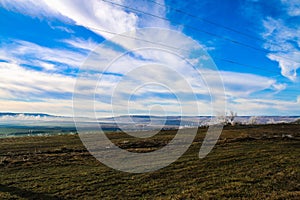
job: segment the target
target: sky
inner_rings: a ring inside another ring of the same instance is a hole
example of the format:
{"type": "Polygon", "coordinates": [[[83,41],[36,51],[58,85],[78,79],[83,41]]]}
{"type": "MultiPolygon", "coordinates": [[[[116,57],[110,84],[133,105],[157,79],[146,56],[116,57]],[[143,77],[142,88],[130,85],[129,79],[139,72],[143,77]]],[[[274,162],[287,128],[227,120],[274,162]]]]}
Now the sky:
{"type": "MultiPolygon", "coordinates": [[[[226,99],[226,111],[235,111],[239,115],[285,115],[296,116],[300,115],[299,73],[300,63],[300,1],[296,0],[219,0],[183,1],[143,0],[139,1],[127,0],[26,0],[0,0],[0,112],[30,112],[69,116],[73,115],[75,105],[77,115],[102,117],[111,116],[112,110],[117,114],[128,114],[179,115],[184,110],[184,115],[212,115],[210,93],[218,93],[220,88],[211,88],[209,92],[205,86],[204,79],[196,76],[191,65],[166,51],[150,50],[142,50],[127,54],[115,62],[110,70],[104,71],[104,66],[110,62],[107,58],[113,58],[121,52],[138,48],[141,43],[130,44],[129,39],[120,39],[115,34],[128,33],[144,37],[153,42],[163,41],[168,45],[174,45],[179,49],[186,47],[191,50],[196,43],[203,49],[197,58],[186,55],[188,63],[201,63],[204,70],[206,58],[214,62],[224,86],[224,95],[226,99]],[[74,105],[73,94],[80,94],[86,98],[95,97],[97,103],[91,107],[86,105],[91,101],[83,101],[74,105]],[[147,28],[161,28],[175,33],[165,36],[149,31],[142,35],[140,30],[147,28]],[[87,67],[94,52],[98,52],[100,60],[97,64],[100,68],[87,67]],[[192,98],[184,85],[188,86],[192,85],[196,99],[192,98]],[[103,83],[96,87],[96,94],[83,88],[95,89],[101,75],[103,83]],[[195,113],[194,105],[200,109],[195,113]],[[139,82],[132,83],[139,76],[139,82]],[[159,63],[167,67],[157,67],[159,63]],[[147,66],[138,68],[131,66],[147,66]],[[81,83],[78,79],[84,79],[81,83]],[[78,86],[78,82],[84,85],[78,86]]],[[[207,75],[210,81],[215,79],[207,75]]],[[[178,54],[183,55],[181,49],[178,54]]]]}

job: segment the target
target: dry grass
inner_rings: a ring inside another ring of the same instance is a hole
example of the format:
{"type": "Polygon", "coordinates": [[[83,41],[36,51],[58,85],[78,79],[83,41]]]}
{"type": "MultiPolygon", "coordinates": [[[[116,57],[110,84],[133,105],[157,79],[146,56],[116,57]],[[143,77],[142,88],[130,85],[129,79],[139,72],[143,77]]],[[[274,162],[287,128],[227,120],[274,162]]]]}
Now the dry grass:
{"type": "MultiPolygon", "coordinates": [[[[300,125],[276,125],[254,126],[226,127],[222,134],[220,141],[206,158],[199,160],[198,154],[202,139],[206,130],[201,128],[192,146],[179,160],[165,168],[151,173],[139,174],[132,174],[116,171],[105,166],[92,157],[86,150],[77,136],[72,135],[40,137],[10,138],[0,140],[0,199],[300,199],[300,140],[299,142],[300,125]],[[283,136],[292,134],[293,138],[283,136]]],[[[175,131],[165,131],[152,138],[140,140],[118,133],[110,133],[109,137],[117,144],[125,149],[134,149],[138,151],[142,148],[150,151],[162,147],[174,136],[175,131]]]]}

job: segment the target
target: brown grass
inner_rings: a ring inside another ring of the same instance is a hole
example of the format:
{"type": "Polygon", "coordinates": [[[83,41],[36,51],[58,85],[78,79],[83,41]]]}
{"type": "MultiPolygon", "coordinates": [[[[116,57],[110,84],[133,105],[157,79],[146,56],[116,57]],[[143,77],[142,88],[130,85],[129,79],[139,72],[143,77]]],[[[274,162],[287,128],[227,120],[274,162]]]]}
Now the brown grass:
{"type": "MultiPolygon", "coordinates": [[[[92,157],[82,144],[78,136],[70,135],[60,136],[9,138],[0,140],[0,199],[300,199],[300,139],[300,124],[281,125],[247,126],[225,127],[219,142],[208,156],[200,161],[198,157],[199,149],[206,130],[205,128],[199,129],[198,134],[193,144],[189,149],[179,160],[165,168],[154,172],[142,174],[132,174],[116,171],[105,166],[92,157]],[[285,135],[292,135],[291,139],[285,135]]],[[[176,131],[165,131],[149,139],[136,139],[120,133],[110,133],[109,136],[116,144],[125,149],[130,149],[134,151],[152,151],[165,145],[174,135],[176,131]]]]}

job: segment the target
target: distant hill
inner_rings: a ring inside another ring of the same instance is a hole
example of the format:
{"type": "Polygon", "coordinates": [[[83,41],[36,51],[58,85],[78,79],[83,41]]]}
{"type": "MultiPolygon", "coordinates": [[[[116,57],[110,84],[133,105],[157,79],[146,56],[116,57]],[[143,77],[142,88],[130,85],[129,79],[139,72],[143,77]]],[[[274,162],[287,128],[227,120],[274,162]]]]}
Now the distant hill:
{"type": "MultiPolygon", "coordinates": [[[[126,126],[130,126],[134,129],[141,126],[144,128],[146,126],[150,128],[159,126],[164,125],[174,127],[194,127],[204,125],[210,125],[214,117],[206,116],[160,116],[138,115],[124,115],[120,116],[111,117],[103,118],[98,118],[97,120],[93,118],[88,118],[82,117],[77,120],[83,122],[90,123],[89,125],[96,124],[98,123],[107,125],[108,124],[115,126],[119,124],[125,124],[126,126]]],[[[22,113],[4,112],[0,112],[0,117],[6,120],[0,120],[0,123],[4,124],[23,123],[22,120],[26,120],[26,125],[31,120],[35,123],[36,120],[45,121],[45,123],[53,123],[57,121],[57,119],[60,123],[67,122],[74,122],[72,117],[59,116],[42,113],[22,113]]],[[[233,120],[237,123],[242,124],[247,124],[251,123],[256,124],[265,124],[288,123],[300,123],[300,116],[256,116],[254,122],[251,116],[238,116],[233,120]]]]}
{"type": "Polygon", "coordinates": [[[300,124],[300,119],[295,120],[297,121],[291,122],[294,124],[300,124]]]}

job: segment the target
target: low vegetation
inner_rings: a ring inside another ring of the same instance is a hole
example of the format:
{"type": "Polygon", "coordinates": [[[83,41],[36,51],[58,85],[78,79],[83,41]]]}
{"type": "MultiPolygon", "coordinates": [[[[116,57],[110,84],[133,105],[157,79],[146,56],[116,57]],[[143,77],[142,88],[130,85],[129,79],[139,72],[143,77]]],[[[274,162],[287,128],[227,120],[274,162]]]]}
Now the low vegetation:
{"type": "MultiPolygon", "coordinates": [[[[207,157],[200,160],[198,155],[202,140],[205,135],[206,128],[199,129],[197,136],[188,151],[176,162],[158,171],[142,174],[130,174],[110,169],[92,157],[82,144],[78,136],[72,135],[6,138],[0,140],[0,199],[300,199],[300,124],[278,124],[276,125],[226,126],[217,145],[207,157]]],[[[109,133],[108,135],[113,142],[123,148],[132,151],[152,151],[163,146],[172,139],[176,131],[161,131],[158,135],[147,139],[137,139],[122,133],[109,133]]]]}

